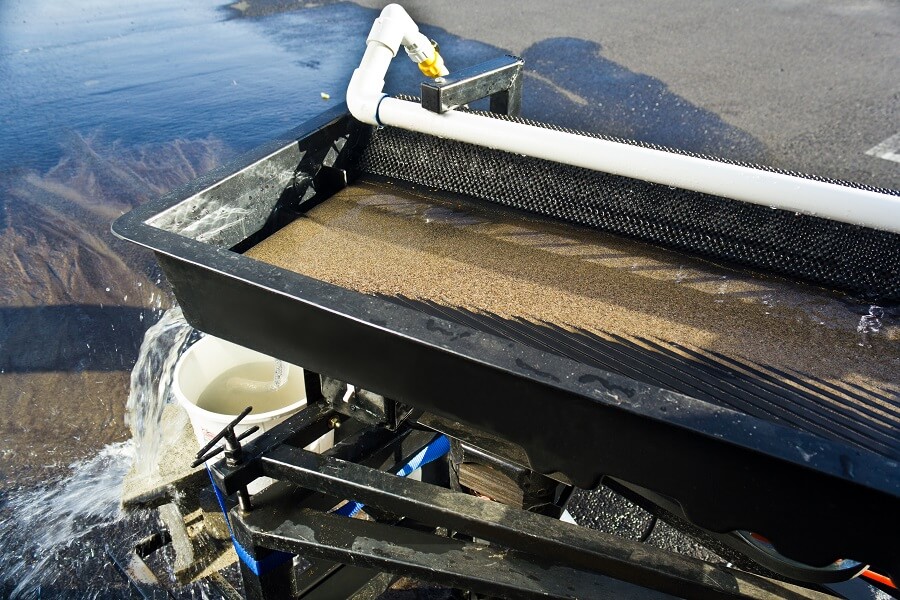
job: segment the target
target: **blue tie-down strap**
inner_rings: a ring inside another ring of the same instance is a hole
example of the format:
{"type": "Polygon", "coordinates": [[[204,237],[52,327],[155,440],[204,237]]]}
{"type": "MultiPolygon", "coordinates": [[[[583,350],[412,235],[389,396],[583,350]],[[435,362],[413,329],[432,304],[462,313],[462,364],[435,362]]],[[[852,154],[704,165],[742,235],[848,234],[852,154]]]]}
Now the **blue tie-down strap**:
{"type": "Polygon", "coordinates": [[[249,552],[238,542],[234,535],[230,522],[224,496],[213,479],[208,467],[207,469],[218,503],[226,521],[233,545],[238,556],[243,563],[257,576],[261,576],[291,559],[294,555],[279,551],[273,551],[263,559],[257,560],[251,556],[249,552]]]}
{"type": "MultiPolygon", "coordinates": [[[[448,453],[450,449],[450,441],[446,436],[440,435],[415,455],[394,474],[405,477],[420,468],[442,457],[448,453]]],[[[344,505],[333,512],[342,516],[353,517],[365,506],[357,501],[349,501],[344,505]]]]}
{"type": "MultiPolygon", "coordinates": [[[[292,554],[278,551],[274,551],[262,560],[256,560],[250,554],[235,538],[230,522],[224,496],[216,485],[208,468],[207,469],[217,500],[222,511],[236,552],[241,561],[256,575],[260,576],[282,564],[294,556],[292,554]]],[[[422,467],[446,455],[450,449],[450,441],[446,436],[440,435],[415,455],[395,473],[399,476],[405,477],[422,467]]],[[[333,513],[344,516],[353,517],[365,506],[357,501],[349,501],[333,513]]]]}

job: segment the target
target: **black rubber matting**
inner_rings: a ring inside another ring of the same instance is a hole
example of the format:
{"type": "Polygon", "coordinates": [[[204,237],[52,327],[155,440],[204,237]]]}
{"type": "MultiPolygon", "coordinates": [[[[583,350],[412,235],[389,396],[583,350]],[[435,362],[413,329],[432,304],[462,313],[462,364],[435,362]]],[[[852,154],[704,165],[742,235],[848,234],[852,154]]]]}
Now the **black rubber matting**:
{"type": "Polygon", "coordinates": [[[490,313],[482,313],[399,296],[384,296],[384,298],[420,311],[608,371],[760,418],[784,424],[837,441],[846,442],[896,460],[900,460],[900,437],[897,432],[900,421],[900,398],[888,391],[862,388],[848,384],[839,385],[771,367],[740,360],[717,353],[668,343],[651,338],[628,338],[606,332],[574,329],[551,323],[537,323],[522,319],[509,319],[490,313]]]}

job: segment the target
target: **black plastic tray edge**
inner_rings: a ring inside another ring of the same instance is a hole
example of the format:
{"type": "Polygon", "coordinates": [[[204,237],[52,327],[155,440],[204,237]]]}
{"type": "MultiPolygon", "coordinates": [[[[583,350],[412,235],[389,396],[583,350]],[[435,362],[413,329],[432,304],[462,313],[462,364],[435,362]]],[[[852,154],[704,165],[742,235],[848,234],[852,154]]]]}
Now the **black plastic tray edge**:
{"type": "Polygon", "coordinates": [[[719,532],[748,527],[775,540],[781,550],[815,564],[840,556],[871,557],[880,563],[897,562],[890,550],[865,533],[873,514],[882,519],[879,538],[891,540],[900,535],[900,481],[897,463],[884,457],[629,380],[365,295],[290,272],[150,226],[145,221],[236,171],[286,146],[348,119],[345,107],[339,106],[195,181],[120,217],[111,228],[116,235],[155,251],[190,322],[199,329],[368,388],[407,403],[509,438],[525,448],[535,471],[562,474],[581,487],[593,487],[605,473],[677,498],[697,524],[719,532]],[[760,504],[759,489],[780,506],[760,504]],[[830,521],[830,532],[821,530],[830,521]]]}

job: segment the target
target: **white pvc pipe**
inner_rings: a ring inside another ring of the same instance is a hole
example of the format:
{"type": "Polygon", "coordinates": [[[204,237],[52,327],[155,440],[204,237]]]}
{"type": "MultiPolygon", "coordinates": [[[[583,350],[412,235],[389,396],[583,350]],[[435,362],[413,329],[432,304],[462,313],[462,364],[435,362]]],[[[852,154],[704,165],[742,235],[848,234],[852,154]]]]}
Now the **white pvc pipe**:
{"type": "Polygon", "coordinates": [[[729,164],[619,143],[455,111],[439,114],[424,109],[415,103],[385,97],[380,103],[377,118],[384,126],[395,126],[440,137],[656,183],[817,216],[848,223],[900,233],[900,197],[729,164]]]}
{"type": "MultiPolygon", "coordinates": [[[[366,123],[396,127],[509,152],[685,189],[891,232],[900,233],[900,197],[776,173],[588,137],[456,111],[440,114],[429,111],[414,103],[386,97],[382,92],[385,73],[390,59],[384,60],[384,45],[370,36],[362,63],[354,73],[347,94],[347,104],[354,117],[366,123]]],[[[398,15],[398,5],[389,5],[391,15],[398,15]]]]}

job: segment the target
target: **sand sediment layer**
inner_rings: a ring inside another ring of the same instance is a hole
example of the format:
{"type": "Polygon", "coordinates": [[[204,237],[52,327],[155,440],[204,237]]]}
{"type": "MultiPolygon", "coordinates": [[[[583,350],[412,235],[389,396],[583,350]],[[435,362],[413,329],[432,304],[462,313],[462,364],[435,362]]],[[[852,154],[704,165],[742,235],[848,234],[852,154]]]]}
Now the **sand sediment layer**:
{"type": "Polygon", "coordinates": [[[496,207],[423,196],[384,184],[362,183],[346,189],[251,249],[251,257],[341,286],[368,293],[399,294],[455,306],[629,336],[652,338],[699,348],[832,381],[849,381],[888,390],[886,406],[891,414],[898,409],[896,375],[900,362],[900,331],[889,323],[870,336],[856,332],[861,318],[869,307],[850,303],[824,291],[720,267],[693,258],[586,229],[522,215],[496,207]]]}

